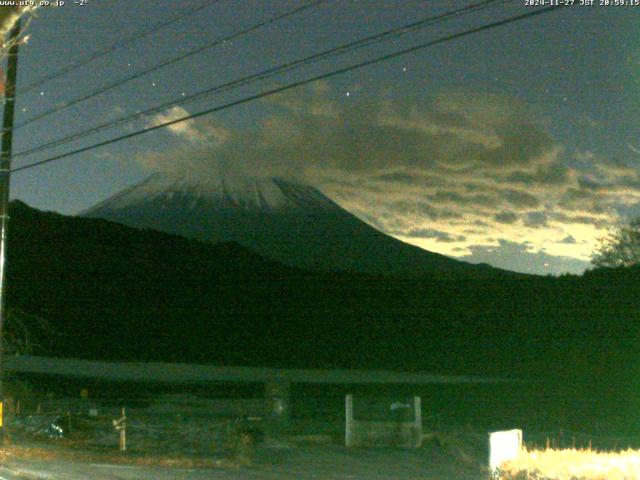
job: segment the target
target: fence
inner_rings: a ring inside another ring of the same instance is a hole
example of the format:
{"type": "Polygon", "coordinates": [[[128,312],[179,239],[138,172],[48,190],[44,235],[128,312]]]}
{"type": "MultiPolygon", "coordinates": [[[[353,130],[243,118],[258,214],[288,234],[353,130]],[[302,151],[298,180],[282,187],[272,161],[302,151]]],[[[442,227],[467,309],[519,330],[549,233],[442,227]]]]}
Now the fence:
{"type": "Polygon", "coordinates": [[[130,408],[124,409],[102,405],[98,407],[94,405],[79,408],[80,403],[72,399],[60,399],[57,404],[53,402],[41,404],[35,411],[25,411],[7,415],[7,428],[10,434],[17,438],[24,437],[35,439],[67,439],[89,450],[109,451],[126,450],[133,453],[161,455],[178,455],[201,456],[215,454],[225,455],[236,450],[242,442],[251,443],[259,439],[262,429],[262,416],[258,415],[263,402],[255,399],[220,400],[201,402],[183,401],[179,403],[159,402],[145,408],[130,408]],[[207,404],[211,408],[207,409],[202,404],[207,404]]]}

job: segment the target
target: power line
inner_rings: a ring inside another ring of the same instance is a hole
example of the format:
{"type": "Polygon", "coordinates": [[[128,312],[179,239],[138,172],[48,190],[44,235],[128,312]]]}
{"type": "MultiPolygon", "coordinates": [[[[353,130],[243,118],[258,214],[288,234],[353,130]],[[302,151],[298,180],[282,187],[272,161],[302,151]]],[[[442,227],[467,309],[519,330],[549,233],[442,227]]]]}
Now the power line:
{"type": "Polygon", "coordinates": [[[197,118],[230,108],[262,98],[315,82],[329,78],[415,52],[436,45],[444,43],[460,38],[550,12],[564,7],[562,6],[551,6],[515,16],[451,35],[368,60],[346,67],[272,89],[212,108],[157,125],[153,126],[68,152],[20,167],[12,169],[11,172],[17,172],[29,169],[115,143],[186,121],[197,118]]]}
{"type": "Polygon", "coordinates": [[[266,70],[209,88],[191,95],[164,103],[141,112],[121,117],[49,142],[14,154],[14,157],[29,155],[34,153],[70,142],[105,129],[112,128],[150,115],[174,106],[186,104],[210,95],[265,79],[333,56],[350,52],[413,32],[421,28],[442,22],[451,18],[489,7],[494,4],[507,3],[512,0],[482,0],[484,1],[441,14],[429,17],[352,42],[270,68],[266,70]]]}
{"type": "Polygon", "coordinates": [[[263,27],[269,25],[323,3],[326,0],[314,0],[314,1],[253,25],[241,31],[219,38],[208,44],[191,50],[154,66],[118,80],[104,87],[99,88],[89,93],[76,98],[35,116],[15,126],[14,130],[19,129],[29,124],[42,119],[52,114],[59,112],[79,103],[85,101],[156,71],[219,45],[247,34],[263,27]]]}
{"type": "Polygon", "coordinates": [[[96,60],[121,48],[139,39],[149,35],[198,12],[213,4],[217,3],[221,0],[206,0],[199,5],[180,14],[173,16],[165,21],[153,26],[146,30],[141,31],[121,40],[102,50],[98,50],[86,58],[43,77],[18,91],[18,96],[26,93],[50,81],[65,75],[83,66],[96,60]]]}

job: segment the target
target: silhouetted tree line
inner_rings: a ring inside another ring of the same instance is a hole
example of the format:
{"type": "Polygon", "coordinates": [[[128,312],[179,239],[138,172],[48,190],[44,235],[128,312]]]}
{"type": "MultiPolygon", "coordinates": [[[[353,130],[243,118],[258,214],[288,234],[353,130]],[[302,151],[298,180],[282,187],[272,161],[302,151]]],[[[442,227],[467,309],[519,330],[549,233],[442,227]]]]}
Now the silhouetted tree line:
{"type": "Polygon", "coordinates": [[[236,244],[212,245],[152,231],[135,229],[104,221],[40,212],[20,203],[13,203],[9,251],[8,305],[46,320],[59,336],[45,335],[49,343],[39,351],[56,355],[121,360],[153,360],[295,367],[392,368],[450,373],[470,373],[558,378],[603,378],[622,381],[635,372],[640,305],[638,267],[600,268],[581,276],[543,277],[502,273],[482,278],[461,274],[444,278],[437,275],[406,279],[350,273],[314,273],[293,269],[258,256],[236,244]]]}

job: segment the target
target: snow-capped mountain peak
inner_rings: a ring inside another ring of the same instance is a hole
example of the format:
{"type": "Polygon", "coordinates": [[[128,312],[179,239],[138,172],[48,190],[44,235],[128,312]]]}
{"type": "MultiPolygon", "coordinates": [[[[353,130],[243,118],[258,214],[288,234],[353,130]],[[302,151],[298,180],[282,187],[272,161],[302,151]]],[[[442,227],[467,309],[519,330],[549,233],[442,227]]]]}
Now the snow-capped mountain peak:
{"type": "Polygon", "coordinates": [[[285,264],[310,270],[351,271],[374,273],[418,274],[439,272],[445,274],[467,271],[479,271],[480,267],[470,265],[406,244],[375,229],[345,210],[314,187],[274,178],[257,178],[237,176],[201,177],[170,177],[162,175],[153,175],[140,183],[128,188],[81,214],[88,217],[102,218],[135,227],[148,228],[215,243],[234,241],[262,255],[285,264]]]}
{"type": "Polygon", "coordinates": [[[237,209],[256,212],[316,208],[340,208],[315,188],[290,182],[277,178],[263,178],[233,175],[213,177],[174,177],[158,174],[154,174],[142,182],[121,192],[83,213],[91,216],[95,213],[104,210],[122,210],[139,204],[153,201],[168,204],[187,202],[193,210],[205,204],[214,209],[237,209]]]}

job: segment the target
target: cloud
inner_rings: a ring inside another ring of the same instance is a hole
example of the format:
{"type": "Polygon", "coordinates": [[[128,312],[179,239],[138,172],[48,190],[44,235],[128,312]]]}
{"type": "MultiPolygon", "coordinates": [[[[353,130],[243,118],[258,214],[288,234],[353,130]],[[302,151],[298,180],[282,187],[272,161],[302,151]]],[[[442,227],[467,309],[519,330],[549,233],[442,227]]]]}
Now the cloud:
{"type": "Polygon", "coordinates": [[[540,206],[541,202],[539,198],[532,194],[523,191],[512,189],[508,189],[504,191],[504,195],[506,199],[509,203],[515,207],[520,208],[535,208],[540,206]]]}
{"type": "Polygon", "coordinates": [[[507,224],[512,224],[518,221],[518,215],[513,212],[505,211],[497,213],[494,217],[494,218],[497,222],[507,224]]]}
{"type": "Polygon", "coordinates": [[[582,274],[590,264],[585,261],[566,256],[560,256],[550,255],[543,251],[534,249],[528,244],[501,240],[498,245],[474,245],[468,246],[472,253],[459,258],[472,263],[488,263],[497,267],[525,273],[533,273],[543,275],[550,274],[567,273],[582,274]]]}
{"type": "MultiPolygon", "coordinates": [[[[525,114],[524,107],[517,102],[493,96],[441,95],[432,100],[419,103],[385,99],[351,102],[348,108],[329,99],[325,90],[317,88],[313,91],[282,94],[271,98],[267,105],[275,111],[260,122],[256,129],[231,135],[229,131],[204,120],[189,120],[168,127],[169,132],[192,143],[208,143],[210,162],[218,167],[249,171],[258,164],[265,165],[262,170],[284,176],[295,176],[324,181],[340,178],[344,171],[372,181],[392,183],[417,183],[431,179],[434,184],[442,186],[442,177],[474,178],[496,174],[502,178],[506,172],[532,172],[554,155],[554,144],[550,137],[525,114]]],[[[155,125],[185,116],[189,113],[179,106],[157,115],[149,123],[155,125]]]]}
{"type": "Polygon", "coordinates": [[[440,231],[432,229],[413,229],[406,232],[402,232],[403,235],[410,237],[426,238],[430,238],[434,239],[439,242],[443,242],[447,243],[464,241],[466,237],[462,235],[453,236],[445,232],[440,231]]]}
{"type": "MultiPolygon", "coordinates": [[[[173,134],[184,139],[193,144],[204,146],[215,146],[223,143],[229,138],[229,131],[219,126],[217,126],[210,120],[186,120],[168,126],[167,130],[173,134]]],[[[175,106],[166,111],[155,115],[150,120],[147,125],[153,127],[174,121],[188,116],[189,112],[185,109],[179,106],[175,106]]]]}
{"type": "MultiPolygon", "coordinates": [[[[209,118],[188,121],[169,127],[168,134],[183,141],[172,151],[150,152],[137,158],[149,170],[195,175],[242,174],[279,177],[312,184],[366,222],[405,241],[449,255],[471,254],[473,247],[488,245],[490,238],[520,246],[527,241],[547,255],[588,259],[599,238],[627,212],[640,208],[640,180],[637,167],[585,150],[579,151],[557,142],[543,126],[549,123],[517,99],[494,95],[453,93],[411,99],[383,97],[344,100],[323,83],[312,88],[296,90],[268,98],[263,104],[263,116],[255,120],[255,128],[234,131],[209,118]],[[571,244],[563,241],[570,237],[576,241],[571,244]]],[[[189,114],[186,110],[176,107],[150,120],[153,125],[189,114]]],[[[500,250],[506,255],[511,251],[504,247],[500,250]]]]}
{"type": "MultiPolygon", "coordinates": [[[[555,186],[561,186],[571,182],[572,170],[567,166],[556,160],[539,165],[532,169],[528,170],[522,170],[518,169],[513,171],[502,179],[505,183],[514,184],[518,184],[525,187],[534,185],[539,186],[543,186],[547,188],[555,186]]],[[[558,151],[555,156],[559,156],[562,152],[558,151]]]]}

